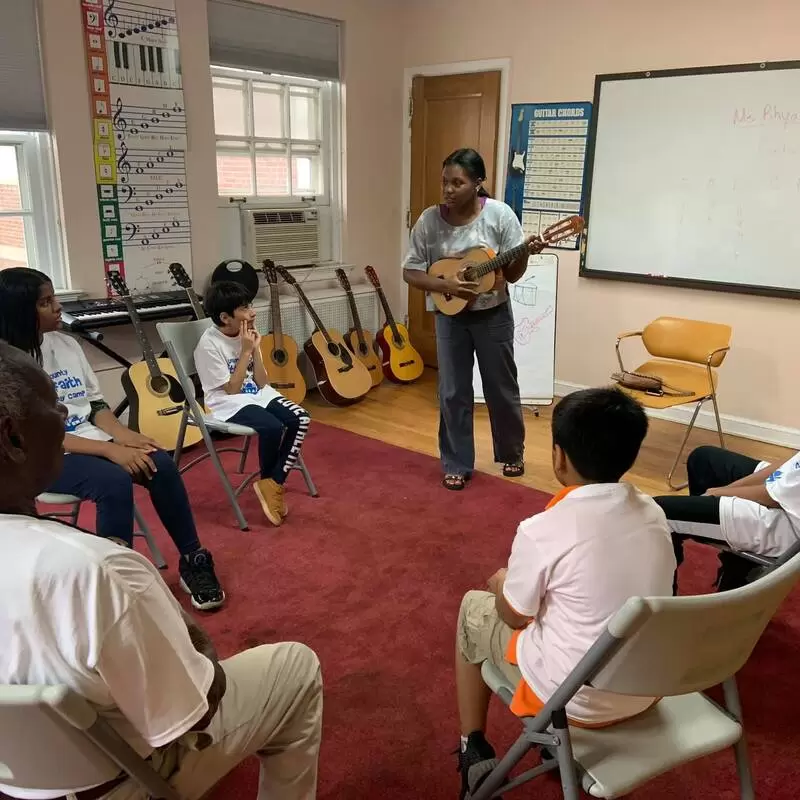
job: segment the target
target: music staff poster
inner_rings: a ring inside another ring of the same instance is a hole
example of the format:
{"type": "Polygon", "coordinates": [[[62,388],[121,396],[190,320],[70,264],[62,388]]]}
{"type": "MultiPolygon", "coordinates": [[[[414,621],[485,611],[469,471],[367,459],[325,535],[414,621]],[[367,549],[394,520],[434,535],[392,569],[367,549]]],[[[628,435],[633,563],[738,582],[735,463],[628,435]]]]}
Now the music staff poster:
{"type": "Polygon", "coordinates": [[[172,288],[167,266],[177,260],[191,272],[191,234],[186,183],[186,122],[174,0],[81,0],[92,103],[95,170],[105,272],[120,271],[133,294],[172,288]]]}
{"type": "MultiPolygon", "coordinates": [[[[546,405],[551,404],[554,396],[554,377],[558,256],[554,253],[543,253],[528,257],[528,269],[518,283],[509,285],[510,300],[514,317],[514,347],[522,405],[546,405]]],[[[476,401],[485,402],[481,379],[476,360],[474,364],[473,386],[476,401]]]]}
{"type": "MultiPolygon", "coordinates": [[[[592,110],[591,103],[566,103],[512,104],[505,200],[514,210],[521,222],[526,235],[537,235],[550,225],[569,215],[580,214],[588,136],[592,110]]],[[[579,236],[573,236],[553,245],[553,248],[574,250],[579,248],[579,236]]]]}

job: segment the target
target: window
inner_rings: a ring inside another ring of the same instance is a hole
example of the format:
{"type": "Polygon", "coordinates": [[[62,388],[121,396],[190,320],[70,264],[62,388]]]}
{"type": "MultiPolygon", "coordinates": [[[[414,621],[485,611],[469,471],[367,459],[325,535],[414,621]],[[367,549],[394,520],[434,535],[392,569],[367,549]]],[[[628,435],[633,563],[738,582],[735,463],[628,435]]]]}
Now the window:
{"type": "Polygon", "coordinates": [[[66,288],[66,281],[58,220],[57,204],[54,189],[54,170],[50,138],[48,133],[0,132],[0,269],[22,266],[38,269],[49,275],[57,288],[66,288]]]}
{"type": "Polygon", "coordinates": [[[274,75],[250,71],[212,67],[218,186],[219,196],[289,201],[314,198],[318,204],[327,205],[336,194],[333,185],[333,167],[331,154],[334,150],[333,98],[338,96],[338,87],[335,82],[274,75]]]}

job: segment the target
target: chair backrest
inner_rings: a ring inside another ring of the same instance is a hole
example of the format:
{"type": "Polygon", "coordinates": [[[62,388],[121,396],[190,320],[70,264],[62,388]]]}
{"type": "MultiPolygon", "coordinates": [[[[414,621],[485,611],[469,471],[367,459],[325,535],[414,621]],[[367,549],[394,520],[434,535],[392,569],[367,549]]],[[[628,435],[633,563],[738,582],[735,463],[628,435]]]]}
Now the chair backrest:
{"type": "Polygon", "coordinates": [[[621,694],[651,696],[670,696],[705,690],[722,682],[736,673],[747,661],[765,628],[781,603],[800,577],[800,554],[749,585],[738,589],[704,596],[657,598],[630,598],[609,623],[606,633],[624,642],[589,681],[593,687],[621,694]]]}
{"type": "Polygon", "coordinates": [[[155,772],[95,711],[88,702],[64,686],[16,686],[0,685],[0,785],[46,791],[67,791],[104,783],[119,775],[122,770],[133,776],[154,796],[178,800],[178,796],[155,772]]]}
{"type": "Polygon", "coordinates": [[[642,334],[642,342],[650,355],[662,358],[673,359],[695,363],[705,364],[711,354],[719,350],[711,359],[711,366],[719,367],[727,354],[723,349],[729,347],[732,331],[731,327],[723,324],[669,317],[659,317],[646,326],[642,334]]]}
{"type": "Polygon", "coordinates": [[[181,322],[160,322],[155,325],[160,338],[167,349],[170,357],[177,370],[182,369],[187,376],[193,376],[196,372],[194,357],[194,352],[204,331],[213,325],[212,319],[206,318],[205,319],[181,322]]]}

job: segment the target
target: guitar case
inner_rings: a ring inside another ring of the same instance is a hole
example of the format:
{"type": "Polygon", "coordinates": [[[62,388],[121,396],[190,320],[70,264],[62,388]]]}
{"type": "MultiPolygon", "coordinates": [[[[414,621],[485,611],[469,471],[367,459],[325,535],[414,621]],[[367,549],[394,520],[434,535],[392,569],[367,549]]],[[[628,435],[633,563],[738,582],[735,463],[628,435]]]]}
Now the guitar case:
{"type": "Polygon", "coordinates": [[[222,281],[232,281],[242,285],[247,289],[250,294],[251,300],[255,298],[260,288],[259,279],[259,275],[255,268],[245,260],[239,259],[230,259],[222,262],[215,268],[211,276],[210,283],[214,283],[222,281]]]}

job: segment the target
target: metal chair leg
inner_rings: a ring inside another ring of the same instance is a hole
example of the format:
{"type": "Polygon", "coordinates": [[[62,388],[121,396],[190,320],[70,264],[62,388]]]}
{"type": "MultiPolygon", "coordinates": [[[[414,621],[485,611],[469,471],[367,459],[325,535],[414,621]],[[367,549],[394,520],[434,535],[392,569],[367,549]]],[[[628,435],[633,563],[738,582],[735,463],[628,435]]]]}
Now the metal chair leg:
{"type": "Polygon", "coordinates": [[[318,497],[319,494],[312,477],[301,455],[299,454],[295,468],[300,470],[304,478],[309,492],[312,497],[318,497]]]}
{"type": "Polygon", "coordinates": [[[82,503],[78,502],[73,504],[68,516],[69,521],[72,526],[77,526],[81,504],[82,503]]]}
{"type": "Polygon", "coordinates": [[[673,483],[673,476],[675,472],[698,415],[701,408],[707,398],[698,402],[695,409],[689,425],[687,428],[680,447],[670,470],[667,476],[667,481],[668,485],[672,490],[677,491],[687,487],[689,481],[677,485],[673,483]]]}
{"type": "Polygon", "coordinates": [[[164,558],[147,525],[135,504],[133,512],[136,528],[134,531],[134,536],[139,536],[145,539],[152,556],[154,562],[158,569],[166,569],[167,563],[164,558]]]}
{"type": "Polygon", "coordinates": [[[533,747],[524,735],[519,737],[499,763],[483,782],[474,795],[470,795],[470,800],[490,800],[498,789],[504,785],[510,772],[533,747]]]}
{"type": "Polygon", "coordinates": [[[249,451],[252,436],[247,436],[243,445],[241,458],[239,463],[238,472],[239,474],[243,474],[244,472],[249,451]]]}
{"type": "Polygon", "coordinates": [[[173,455],[174,464],[179,465],[182,456],[186,431],[188,426],[190,411],[188,406],[184,405],[175,449],[173,455]]]}
{"type": "Polygon", "coordinates": [[[224,469],[219,456],[212,439],[205,425],[200,425],[201,432],[208,451],[208,456],[212,462],[218,474],[224,489],[226,495],[232,507],[239,526],[241,530],[246,531],[250,529],[238,502],[236,495],[224,469]]]}
{"type": "MultiPolygon", "coordinates": [[[[734,746],[735,759],[740,786],[740,794],[741,800],[755,800],[755,796],[749,759],[745,737],[743,732],[741,737],[734,746]]],[[[742,710],[735,678],[731,677],[723,683],[725,705],[729,713],[735,717],[737,721],[742,722],[742,710]]]]}
{"type": "Polygon", "coordinates": [[[580,800],[581,790],[577,775],[576,766],[574,761],[566,713],[562,711],[553,713],[552,733],[560,738],[560,743],[556,748],[556,756],[558,762],[564,800],[580,800]]]}
{"type": "Polygon", "coordinates": [[[723,433],[721,425],[720,415],[715,391],[711,396],[711,398],[716,420],[718,434],[721,448],[725,449],[725,445],[723,433]]]}

